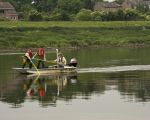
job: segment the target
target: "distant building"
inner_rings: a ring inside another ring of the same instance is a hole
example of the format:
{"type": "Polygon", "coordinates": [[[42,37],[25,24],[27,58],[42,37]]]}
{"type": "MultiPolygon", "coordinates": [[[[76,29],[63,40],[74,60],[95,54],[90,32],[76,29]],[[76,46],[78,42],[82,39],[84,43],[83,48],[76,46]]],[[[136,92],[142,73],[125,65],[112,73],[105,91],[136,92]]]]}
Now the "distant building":
{"type": "Polygon", "coordinates": [[[96,2],[95,6],[94,7],[95,12],[96,10],[101,11],[106,11],[107,12],[112,11],[116,11],[120,9],[131,9],[129,8],[135,9],[138,7],[136,6],[143,5],[144,7],[148,7],[150,10],[150,0],[123,0],[125,1],[121,4],[117,4],[116,2],[96,2]]]}
{"type": "Polygon", "coordinates": [[[2,17],[6,18],[10,20],[18,20],[18,14],[16,12],[14,7],[8,2],[0,2],[0,17],[2,17]]]}
{"type": "Polygon", "coordinates": [[[122,4],[122,8],[125,9],[133,8],[135,9],[138,7],[136,6],[143,5],[145,7],[147,7],[148,6],[150,10],[150,1],[148,0],[124,0],[124,2],[122,4]]]}
{"type": "Polygon", "coordinates": [[[95,12],[96,11],[101,11],[99,10],[108,12],[113,11],[111,12],[116,11],[120,9],[121,9],[122,6],[118,4],[115,2],[97,2],[94,7],[95,12]]]}
{"type": "Polygon", "coordinates": [[[122,6],[122,9],[125,9],[136,8],[136,3],[130,0],[124,0],[124,1],[121,6],[122,6]]]}
{"type": "Polygon", "coordinates": [[[150,0],[144,0],[143,3],[143,4],[146,8],[147,5],[150,10],[150,0]]]}

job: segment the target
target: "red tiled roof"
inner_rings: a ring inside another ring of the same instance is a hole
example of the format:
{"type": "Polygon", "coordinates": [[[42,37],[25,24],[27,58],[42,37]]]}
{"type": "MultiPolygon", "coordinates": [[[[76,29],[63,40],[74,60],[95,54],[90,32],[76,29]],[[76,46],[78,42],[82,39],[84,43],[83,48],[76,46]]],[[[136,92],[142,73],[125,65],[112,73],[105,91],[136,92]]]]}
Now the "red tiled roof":
{"type": "Polygon", "coordinates": [[[0,2],[0,9],[14,9],[14,7],[8,2],[0,2]]]}

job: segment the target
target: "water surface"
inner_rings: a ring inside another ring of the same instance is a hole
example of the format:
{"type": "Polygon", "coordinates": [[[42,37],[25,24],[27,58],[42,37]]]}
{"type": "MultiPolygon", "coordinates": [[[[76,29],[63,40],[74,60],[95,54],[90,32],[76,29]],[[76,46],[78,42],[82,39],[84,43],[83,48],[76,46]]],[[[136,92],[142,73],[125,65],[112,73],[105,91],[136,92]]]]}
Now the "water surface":
{"type": "MultiPolygon", "coordinates": [[[[66,75],[63,74],[59,75],[46,75],[42,76],[26,75],[19,75],[10,68],[21,66],[21,59],[22,54],[1,54],[0,57],[0,109],[1,119],[10,120],[10,119],[15,120],[21,119],[22,120],[30,119],[31,120],[41,120],[39,119],[47,120],[51,119],[56,120],[85,120],[83,119],[90,120],[134,120],[132,119],[141,120],[149,120],[150,116],[149,114],[150,108],[150,70],[141,70],[109,72],[85,72],[76,74],[66,75]]],[[[95,49],[84,49],[64,51],[63,52],[68,60],[73,57],[77,58],[79,63],[78,65],[80,69],[95,68],[109,68],[121,66],[127,66],[138,65],[143,65],[148,67],[150,64],[150,58],[149,54],[150,48],[97,48],[95,49]]],[[[47,53],[48,60],[55,59],[56,55],[55,52],[47,53]]]]}

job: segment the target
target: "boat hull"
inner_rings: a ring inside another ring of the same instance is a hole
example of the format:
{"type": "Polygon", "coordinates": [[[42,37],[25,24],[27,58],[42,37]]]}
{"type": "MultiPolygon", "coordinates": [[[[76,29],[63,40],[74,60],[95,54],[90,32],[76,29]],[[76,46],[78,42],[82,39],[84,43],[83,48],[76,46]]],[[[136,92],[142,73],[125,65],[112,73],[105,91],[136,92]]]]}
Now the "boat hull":
{"type": "Polygon", "coordinates": [[[75,73],[76,71],[76,67],[64,66],[66,67],[60,68],[54,68],[52,67],[40,69],[36,69],[22,68],[13,68],[13,69],[22,74],[53,74],[66,73],[66,74],[69,73],[75,73]]]}

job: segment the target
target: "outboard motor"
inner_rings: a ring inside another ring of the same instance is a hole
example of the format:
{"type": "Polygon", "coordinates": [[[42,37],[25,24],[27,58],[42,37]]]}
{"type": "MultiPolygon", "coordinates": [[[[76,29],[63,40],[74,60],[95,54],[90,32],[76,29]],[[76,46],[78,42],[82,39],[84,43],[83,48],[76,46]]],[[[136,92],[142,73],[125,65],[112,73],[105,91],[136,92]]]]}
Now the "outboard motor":
{"type": "Polygon", "coordinates": [[[76,67],[77,66],[77,62],[76,58],[72,58],[70,61],[69,66],[73,66],[76,67]]]}

